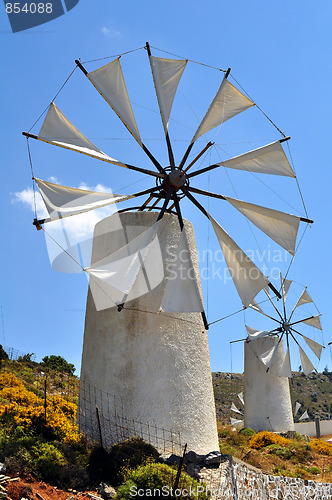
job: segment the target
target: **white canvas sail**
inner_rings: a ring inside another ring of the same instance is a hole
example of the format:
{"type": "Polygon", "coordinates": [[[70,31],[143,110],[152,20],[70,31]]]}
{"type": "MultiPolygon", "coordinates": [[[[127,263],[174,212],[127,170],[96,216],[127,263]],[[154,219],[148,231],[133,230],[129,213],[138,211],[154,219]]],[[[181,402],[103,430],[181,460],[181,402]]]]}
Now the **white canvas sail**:
{"type": "Polygon", "coordinates": [[[306,287],[303,291],[296,304],[294,307],[294,310],[298,307],[304,304],[310,303],[313,302],[307,291],[306,287]]]}
{"type": "Polygon", "coordinates": [[[242,404],[243,405],[244,405],[244,401],[243,392],[242,392],[238,394],[238,397],[242,404]]]}
{"type": "Polygon", "coordinates": [[[299,350],[300,354],[302,369],[304,374],[307,375],[308,375],[315,369],[308,357],[300,346],[299,345],[299,350]]]}
{"type": "Polygon", "coordinates": [[[119,57],[117,59],[98,69],[87,74],[87,76],[118,116],[139,144],[142,145],[141,139],[129,97],[122,70],[119,57]]]}
{"type": "Polygon", "coordinates": [[[268,350],[260,355],[259,354],[259,359],[260,359],[267,369],[270,369],[273,363],[276,353],[278,349],[281,344],[278,341],[278,343],[268,350]]]}
{"type": "Polygon", "coordinates": [[[211,222],[223,253],[231,276],[238,293],[244,306],[248,307],[252,300],[269,282],[268,278],[264,276],[262,272],[258,268],[240,248],[221,226],[217,223],[213,217],[209,216],[211,222]]]}
{"type": "Polygon", "coordinates": [[[217,164],[225,167],[259,173],[296,177],[291,167],[281,144],[279,140],[267,145],[237,156],[219,163],[217,164]]]}
{"type": "Polygon", "coordinates": [[[296,416],[301,406],[302,406],[301,403],[297,402],[295,404],[295,408],[294,417],[296,416]]]}
{"type": "Polygon", "coordinates": [[[309,418],[308,412],[306,410],[299,419],[301,421],[309,418]]]}
{"type": "Polygon", "coordinates": [[[302,322],[307,324],[311,326],[320,330],[322,330],[322,328],[320,320],[320,315],[314,315],[316,316],[302,320],[302,322]]]}
{"type": "Polygon", "coordinates": [[[112,163],[122,165],[121,163],[105,154],[83,135],[65,116],[56,106],[53,102],[50,105],[42,126],[38,135],[38,139],[64,148],[72,150],[112,163]]]}
{"type": "Polygon", "coordinates": [[[294,256],[297,235],[300,221],[300,217],[289,214],[264,207],[232,198],[228,197],[225,197],[228,202],[232,205],[255,225],[277,243],[294,256]]]}
{"type": "Polygon", "coordinates": [[[131,299],[133,295],[136,297],[141,296],[157,286],[156,279],[161,281],[163,274],[157,271],[162,268],[162,260],[158,238],[156,234],[158,225],[158,222],[145,231],[112,254],[84,269],[90,276],[90,287],[97,310],[106,309],[131,299]],[[142,273],[143,265],[145,270],[144,279],[138,279],[142,273]]]}
{"type": "Polygon", "coordinates": [[[323,347],[322,345],[303,335],[302,336],[309,347],[314,353],[318,359],[320,359],[323,347]]]}
{"type": "Polygon", "coordinates": [[[291,365],[290,356],[290,351],[288,346],[287,352],[284,359],[283,363],[281,367],[280,374],[281,377],[290,378],[292,377],[291,365]]]}
{"type": "Polygon", "coordinates": [[[243,421],[242,419],[235,419],[231,417],[230,419],[231,425],[235,425],[235,426],[244,422],[243,421]]]}
{"type": "Polygon", "coordinates": [[[54,220],[82,213],[132,198],[132,195],[120,195],[116,194],[99,192],[73,188],[34,178],[42,197],[51,220],[54,220]]]}
{"type": "Polygon", "coordinates": [[[197,130],[191,142],[192,143],[196,141],[199,137],[212,129],[245,110],[255,105],[254,103],[243,94],[226,79],[228,78],[224,78],[215,96],[197,130]]]}
{"type": "Polygon", "coordinates": [[[257,300],[253,300],[250,305],[251,308],[259,312],[263,313],[262,309],[261,308],[257,302],[255,301],[257,300]]]}
{"type": "Polygon", "coordinates": [[[283,299],[285,303],[292,281],[284,278],[281,278],[283,293],[283,299]]]}
{"type": "Polygon", "coordinates": [[[243,414],[236,406],[234,403],[232,403],[231,408],[232,411],[237,413],[241,415],[243,414]]]}
{"type": "Polygon", "coordinates": [[[202,312],[204,309],[193,266],[186,234],[185,230],[182,230],[175,260],[172,264],[168,265],[170,269],[170,273],[167,278],[166,285],[162,300],[161,310],[165,312],[202,312]]]}
{"type": "Polygon", "coordinates": [[[154,83],[165,133],[167,135],[170,114],[177,88],[188,60],[181,60],[167,59],[150,56],[150,60],[154,83]]]}
{"type": "Polygon", "coordinates": [[[254,340],[263,336],[265,336],[269,334],[270,333],[266,331],[262,331],[254,329],[246,325],[245,326],[247,331],[248,337],[249,335],[250,340],[254,340]]]}

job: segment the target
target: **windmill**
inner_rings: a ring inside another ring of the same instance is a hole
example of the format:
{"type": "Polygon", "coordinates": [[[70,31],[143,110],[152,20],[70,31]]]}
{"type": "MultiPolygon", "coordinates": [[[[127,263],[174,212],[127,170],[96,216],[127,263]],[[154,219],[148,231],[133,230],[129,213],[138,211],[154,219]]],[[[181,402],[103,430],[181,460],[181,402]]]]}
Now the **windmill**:
{"type": "MultiPolygon", "coordinates": [[[[292,377],[290,349],[292,344],[298,349],[304,374],[309,375],[315,368],[305,350],[309,348],[312,354],[319,360],[324,346],[303,333],[304,328],[311,328],[321,331],[320,314],[311,314],[307,310],[302,312],[301,306],[315,305],[306,288],[302,289],[293,307],[288,308],[287,298],[292,282],[281,277],[281,286],[282,300],[279,307],[266,291],[267,298],[273,312],[268,313],[256,302],[250,305],[251,309],[268,319],[274,328],[270,330],[256,330],[246,325],[248,337],[245,347],[245,392],[246,398],[245,425],[254,428],[263,428],[265,423],[267,430],[293,430],[293,422],[288,379],[292,377]],[[283,348],[286,344],[286,354],[283,348]]],[[[298,402],[294,414],[299,410],[298,402]]]]}
{"type": "MultiPolygon", "coordinates": [[[[75,244],[65,234],[61,248],[64,259],[68,257],[90,277],[90,288],[87,309],[82,370],[83,378],[95,373],[89,383],[102,387],[109,392],[121,391],[121,383],[110,384],[109,380],[121,380],[118,351],[128,352],[128,345],[141,327],[140,335],[145,335],[148,322],[152,337],[143,341],[147,351],[155,331],[160,331],[164,337],[172,319],[175,338],[166,343],[168,347],[176,342],[179,352],[180,339],[188,337],[188,329],[196,329],[199,334],[195,342],[203,347],[204,355],[188,345],[194,343],[193,337],[185,342],[182,361],[184,366],[192,356],[201,359],[201,368],[198,372],[206,382],[205,390],[204,409],[212,397],[211,381],[206,336],[207,323],[202,302],[194,253],[195,244],[192,229],[184,222],[180,206],[183,197],[193,203],[211,223],[243,306],[248,307],[260,291],[267,286],[276,295],[281,296],[272,283],[201,204],[196,195],[213,198],[226,202],[293,256],[300,223],[312,224],[312,219],[290,214],[196,187],[192,185],[204,173],[220,168],[246,171],[251,173],[296,178],[295,174],[281,145],[290,138],[279,130],[281,138],[269,144],[225,160],[213,163],[194,171],[192,167],[212,148],[213,142],[208,142],[203,148],[199,147],[200,139],[212,130],[244,111],[255,106],[254,102],[229,81],[230,69],[222,70],[224,75],[216,94],[181,156],[176,159],[169,133],[169,122],[176,91],[189,60],[160,58],[152,55],[148,42],[145,47],[149,60],[167,148],[167,161],[159,161],[142,140],[133,111],[119,57],[90,72],[79,60],[75,61],[78,68],[117,115],[153,166],[153,170],[114,158],[97,147],[63,114],[53,101],[49,105],[39,133],[23,132],[28,141],[32,139],[83,154],[105,163],[137,172],[153,178],[154,185],[147,189],[124,195],[68,187],[37,178],[32,171],[33,178],[44,202],[48,215],[44,218],[35,217],[34,224],[37,229],[49,233],[48,227],[60,220],[61,223],[95,209],[142,197],[148,197],[136,206],[124,209],[100,222],[95,228],[91,261],[87,265],[81,264],[75,244]],[[165,264],[166,255],[162,250],[174,244],[177,257],[185,252],[188,271],[194,270],[195,279],[183,280],[177,272],[173,283],[165,271],[155,280],[158,258],[165,264]],[[117,331],[123,332],[117,340],[119,348],[108,346],[112,338],[109,334],[110,324],[116,324],[117,331]],[[110,372],[104,374],[105,366],[118,366],[117,376],[110,372]],[[138,315],[146,313],[144,321],[139,325],[138,315]],[[115,359],[106,356],[111,352],[115,353],[115,359]],[[113,315],[122,311],[122,317],[113,315]]],[[[165,410],[158,396],[169,374],[165,372],[157,381],[150,399],[142,395],[138,396],[151,408],[159,408],[152,421],[161,421],[160,416],[165,410]]],[[[143,351],[139,362],[134,362],[142,383],[152,386],[153,374],[145,372],[142,366],[147,366],[146,355],[143,351]]],[[[128,379],[133,363],[132,359],[126,372],[126,398],[131,393],[131,406],[137,408],[138,402],[133,403],[137,386],[133,385],[133,372],[128,379]]],[[[169,371],[174,365],[174,349],[169,352],[165,346],[155,366],[169,358],[169,371]]],[[[185,428],[178,402],[174,407],[174,422],[182,421],[180,428],[185,428]]],[[[202,436],[202,443],[215,442],[216,432],[210,418],[211,441],[202,436]]],[[[187,398],[187,417],[188,413],[189,387],[183,390],[183,401],[187,398]]],[[[201,403],[196,395],[192,413],[201,403]]],[[[138,352],[143,340],[133,347],[138,352]]],[[[183,365],[177,378],[183,379],[183,365]]],[[[139,418],[147,417],[145,412],[138,412],[139,418]]],[[[55,244],[57,239],[48,234],[55,244]]],[[[138,415],[128,409],[128,413],[138,415]]]]}
{"type": "Polygon", "coordinates": [[[237,418],[231,417],[230,420],[231,424],[236,427],[237,426],[242,426],[244,422],[242,416],[243,418],[244,412],[245,403],[244,401],[243,392],[240,392],[237,396],[241,404],[240,408],[237,407],[234,402],[232,402],[231,407],[231,412],[235,412],[233,414],[237,414],[237,418]]]}

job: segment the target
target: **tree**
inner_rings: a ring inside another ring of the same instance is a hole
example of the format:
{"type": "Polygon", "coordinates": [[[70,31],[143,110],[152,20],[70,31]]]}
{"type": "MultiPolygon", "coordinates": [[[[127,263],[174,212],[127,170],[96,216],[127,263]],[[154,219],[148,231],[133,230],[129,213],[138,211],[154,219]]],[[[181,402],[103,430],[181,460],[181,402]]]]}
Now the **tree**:
{"type": "Polygon", "coordinates": [[[8,354],[7,353],[4,349],[2,345],[0,343],[0,362],[3,361],[8,360],[9,358],[8,354]]]}
{"type": "Polygon", "coordinates": [[[76,369],[74,365],[68,362],[61,356],[52,355],[50,356],[45,356],[40,364],[46,367],[47,368],[61,372],[64,372],[73,375],[73,374],[76,369]]]}

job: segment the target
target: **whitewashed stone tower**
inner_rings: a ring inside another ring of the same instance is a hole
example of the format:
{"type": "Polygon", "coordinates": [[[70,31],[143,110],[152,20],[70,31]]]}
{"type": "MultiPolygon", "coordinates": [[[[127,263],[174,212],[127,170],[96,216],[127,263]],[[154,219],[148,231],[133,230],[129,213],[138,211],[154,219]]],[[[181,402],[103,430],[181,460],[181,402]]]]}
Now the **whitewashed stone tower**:
{"type": "Polygon", "coordinates": [[[284,359],[282,354],[283,350],[282,340],[280,346],[275,355],[273,366],[267,373],[266,368],[259,358],[264,353],[273,347],[279,341],[278,337],[272,336],[260,338],[249,342],[245,342],[245,365],[244,372],[245,376],[244,399],[245,403],[244,418],[244,425],[257,431],[264,430],[278,432],[284,432],[294,430],[294,425],[290,395],[289,382],[288,378],[276,375],[280,369],[284,359]]]}
{"type": "MultiPolygon", "coordinates": [[[[188,448],[202,454],[219,449],[207,335],[200,313],[160,313],[159,309],[165,286],[165,279],[163,274],[160,284],[147,293],[128,302],[120,313],[115,306],[98,312],[90,289],[87,302],[81,376],[79,423],[85,430],[89,424],[84,419],[90,418],[86,392],[88,386],[95,394],[97,406],[106,412],[105,402],[98,395],[98,390],[107,392],[116,401],[121,401],[122,411],[128,420],[140,421],[181,434],[181,441],[188,444],[188,448]]],[[[150,227],[156,222],[157,214],[150,212],[120,213],[122,230],[110,232],[113,215],[98,223],[95,229],[92,262],[98,261],[125,244],[126,227],[150,227]]],[[[161,250],[162,262],[164,266],[180,239],[180,228],[177,216],[165,214],[159,225],[157,233],[161,250]]],[[[184,221],[192,261],[196,276],[199,277],[194,232],[191,223],[184,221]]]]}

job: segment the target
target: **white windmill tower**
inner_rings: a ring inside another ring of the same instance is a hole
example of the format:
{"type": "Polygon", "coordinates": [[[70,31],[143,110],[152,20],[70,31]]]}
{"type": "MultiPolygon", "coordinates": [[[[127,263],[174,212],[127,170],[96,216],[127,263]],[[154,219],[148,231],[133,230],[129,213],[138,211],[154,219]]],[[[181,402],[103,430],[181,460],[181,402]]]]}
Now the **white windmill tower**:
{"type": "MultiPolygon", "coordinates": [[[[279,296],[278,292],[268,279],[196,199],[197,194],[226,201],[284,249],[294,255],[300,221],[311,224],[311,220],[194,187],[190,184],[202,173],[221,168],[296,178],[281,144],[288,139],[283,133],[279,140],[244,154],[188,172],[213,144],[209,142],[190,157],[199,143],[199,138],[236,115],[254,106],[254,102],[228,81],[230,70],[225,71],[221,84],[181,158],[175,159],[168,129],[170,115],[176,91],[188,60],[155,58],[146,44],[168,152],[168,161],[159,162],[141,139],[124,78],[119,56],[104,66],[90,72],[77,60],[77,66],[117,115],[154,166],[154,170],[117,160],[103,152],[78,130],[51,101],[39,133],[23,132],[27,139],[34,139],[87,155],[95,159],[153,177],[157,181],[154,187],[127,195],[117,195],[67,187],[34,178],[48,212],[48,218],[34,220],[35,227],[49,233],[45,228],[98,208],[147,195],[147,199],[136,207],[128,208],[102,220],[95,226],[91,261],[80,263],[76,242],[66,236],[61,244],[62,253],[54,259],[53,265],[68,258],[89,275],[90,284],[87,304],[82,364],[81,383],[108,392],[126,403],[125,412],[129,419],[151,422],[159,427],[179,431],[189,447],[202,454],[218,447],[212,386],[206,330],[208,326],[202,303],[194,236],[191,224],[182,219],[180,204],[183,197],[192,202],[211,222],[243,306],[248,307],[263,288],[268,287],[279,296]],[[170,263],[169,248],[175,249],[175,257],[170,263]],[[186,271],[184,279],[179,270],[184,265],[186,271]]],[[[82,419],[87,410],[82,406],[82,419]]],[[[53,236],[52,243],[59,244],[53,236]]]]}
{"type": "MultiPolygon", "coordinates": [[[[290,350],[291,343],[298,348],[304,375],[308,375],[315,369],[304,349],[308,347],[316,357],[320,359],[323,346],[305,334],[302,327],[310,327],[321,330],[320,315],[297,309],[306,304],[312,304],[313,302],[306,289],[304,288],[293,308],[288,310],[287,297],[292,281],[281,278],[282,304],[278,307],[267,292],[268,301],[273,307],[269,314],[255,302],[249,307],[267,318],[274,328],[270,330],[256,330],[247,326],[248,339],[245,343],[245,386],[244,391],[246,403],[244,415],[244,426],[259,430],[283,431],[294,430],[293,415],[289,387],[289,380],[292,376],[290,350]],[[286,354],[284,350],[284,343],[286,347],[286,354]],[[293,317],[297,312],[297,318],[293,317]]],[[[299,408],[297,403],[295,410],[296,414],[299,408]]]]}

